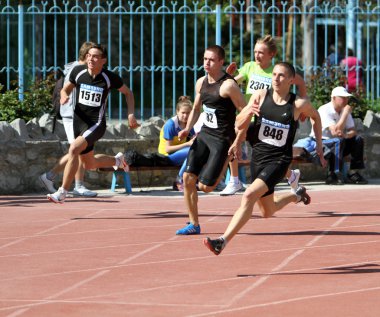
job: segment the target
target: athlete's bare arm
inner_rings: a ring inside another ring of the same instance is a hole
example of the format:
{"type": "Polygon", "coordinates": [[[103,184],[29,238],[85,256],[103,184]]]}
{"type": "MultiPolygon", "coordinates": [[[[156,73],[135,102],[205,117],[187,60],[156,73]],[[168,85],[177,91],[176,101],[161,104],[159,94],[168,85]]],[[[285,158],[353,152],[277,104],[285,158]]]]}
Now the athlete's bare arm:
{"type": "Polygon", "coordinates": [[[63,87],[60,92],[60,104],[63,105],[67,103],[69,99],[69,96],[74,88],[75,88],[75,85],[70,82],[67,82],[63,87]]]}
{"type": "Polygon", "coordinates": [[[124,94],[126,101],[127,104],[128,118],[129,127],[133,129],[138,127],[139,126],[134,115],[135,106],[135,102],[133,93],[124,83],[122,87],[118,89],[120,93],[124,94]]]}
{"type": "Polygon", "coordinates": [[[202,105],[200,97],[200,92],[205,76],[203,76],[197,80],[195,89],[196,91],[196,95],[194,100],[193,107],[189,115],[189,117],[187,123],[186,128],[180,131],[178,135],[179,140],[186,139],[190,132],[193,127],[198,120],[201,112],[201,107],[202,105]]]}
{"type": "Polygon", "coordinates": [[[237,134],[235,139],[228,152],[229,155],[233,155],[235,159],[236,158],[240,159],[241,149],[241,144],[246,138],[246,133],[252,118],[252,116],[257,115],[260,113],[259,109],[266,92],[265,90],[257,90],[251,97],[249,101],[247,106],[243,108],[236,118],[235,127],[237,130],[237,134]]]}
{"type": "Polygon", "coordinates": [[[256,90],[252,95],[246,107],[237,115],[236,122],[236,128],[240,130],[244,130],[243,129],[247,130],[253,116],[255,115],[259,115],[260,113],[260,108],[265,96],[266,92],[266,90],[256,90]]]}
{"type": "Polygon", "coordinates": [[[221,97],[226,98],[230,98],[238,111],[240,112],[246,106],[246,102],[242,93],[239,87],[234,80],[230,79],[224,81],[222,85],[221,84],[220,93],[221,97]]]}

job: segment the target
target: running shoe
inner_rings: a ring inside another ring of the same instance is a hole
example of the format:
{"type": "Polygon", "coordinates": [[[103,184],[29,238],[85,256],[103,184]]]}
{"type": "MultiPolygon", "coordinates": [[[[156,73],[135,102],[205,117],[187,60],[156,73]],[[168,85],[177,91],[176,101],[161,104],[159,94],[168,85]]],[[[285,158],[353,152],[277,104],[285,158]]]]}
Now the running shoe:
{"type": "Polygon", "coordinates": [[[306,205],[310,204],[311,200],[310,196],[307,194],[306,189],[304,186],[299,186],[295,193],[297,196],[297,203],[302,201],[305,205],[306,205]]]}
{"type": "Polygon", "coordinates": [[[357,172],[354,173],[349,175],[348,176],[346,181],[347,183],[356,184],[368,184],[368,180],[366,179],[361,175],[357,172]]]}
{"type": "Polygon", "coordinates": [[[95,197],[99,194],[96,192],[92,191],[88,189],[83,185],[81,185],[73,189],[73,195],[76,196],[91,197],[95,197]]]}
{"type": "Polygon", "coordinates": [[[243,188],[243,186],[239,180],[239,183],[235,184],[234,182],[229,182],[223,191],[220,192],[220,196],[227,196],[236,194],[239,191],[243,188]]]}
{"type": "Polygon", "coordinates": [[[191,235],[200,234],[201,230],[200,225],[196,226],[191,223],[188,224],[183,228],[176,231],[176,235],[191,235]]]}
{"type": "Polygon", "coordinates": [[[65,191],[61,186],[56,192],[52,194],[48,194],[47,196],[48,200],[53,201],[51,202],[63,204],[64,201],[66,197],[67,191],[65,191]]]}
{"type": "Polygon", "coordinates": [[[225,246],[225,240],[221,238],[213,239],[208,238],[210,237],[206,237],[203,241],[204,245],[212,252],[216,255],[218,255],[221,253],[225,246]]]}
{"type": "Polygon", "coordinates": [[[115,155],[116,164],[112,167],[116,170],[120,168],[127,172],[129,171],[129,166],[126,161],[123,153],[119,152],[119,153],[115,155]]]}
{"type": "Polygon", "coordinates": [[[46,173],[45,173],[41,175],[40,174],[39,178],[41,182],[46,189],[49,193],[55,193],[57,191],[54,186],[54,182],[53,181],[48,179],[46,173]]]}
{"type": "Polygon", "coordinates": [[[291,189],[292,192],[296,192],[296,191],[299,186],[299,182],[300,176],[301,174],[299,169],[294,169],[296,170],[292,170],[293,177],[292,179],[288,179],[288,184],[290,185],[291,189]]]}

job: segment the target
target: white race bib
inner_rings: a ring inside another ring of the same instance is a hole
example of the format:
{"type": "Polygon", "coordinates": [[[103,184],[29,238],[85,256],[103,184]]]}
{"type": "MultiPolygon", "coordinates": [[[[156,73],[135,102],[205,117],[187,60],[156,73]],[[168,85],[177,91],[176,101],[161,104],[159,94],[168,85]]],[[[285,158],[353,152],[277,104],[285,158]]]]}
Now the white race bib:
{"type": "Polygon", "coordinates": [[[280,147],[285,146],[288,135],[290,127],[290,125],[288,125],[268,120],[264,118],[262,118],[262,120],[259,132],[258,138],[263,142],[274,146],[280,147]]]}
{"type": "Polygon", "coordinates": [[[247,93],[249,94],[253,94],[256,90],[263,89],[268,89],[271,87],[271,83],[272,79],[267,77],[261,76],[263,75],[252,74],[250,78],[249,79],[247,87],[247,93]]]}
{"type": "Polygon", "coordinates": [[[102,96],[103,92],[103,88],[98,87],[85,84],[81,84],[80,86],[79,95],[79,103],[80,103],[87,106],[94,107],[100,107],[101,105],[102,96]]]}
{"type": "Polygon", "coordinates": [[[217,118],[215,113],[216,109],[214,109],[210,108],[205,105],[203,105],[204,120],[203,122],[207,127],[215,129],[218,128],[217,118]]]}

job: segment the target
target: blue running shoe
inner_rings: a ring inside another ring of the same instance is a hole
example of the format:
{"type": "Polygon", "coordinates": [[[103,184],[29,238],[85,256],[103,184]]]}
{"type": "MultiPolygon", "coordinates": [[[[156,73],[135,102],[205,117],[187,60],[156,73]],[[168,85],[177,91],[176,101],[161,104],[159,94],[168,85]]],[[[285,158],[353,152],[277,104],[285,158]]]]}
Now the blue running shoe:
{"type": "Polygon", "coordinates": [[[191,223],[188,224],[188,225],[183,228],[176,231],[176,235],[189,235],[200,234],[201,231],[200,226],[201,225],[195,226],[191,223]]]}

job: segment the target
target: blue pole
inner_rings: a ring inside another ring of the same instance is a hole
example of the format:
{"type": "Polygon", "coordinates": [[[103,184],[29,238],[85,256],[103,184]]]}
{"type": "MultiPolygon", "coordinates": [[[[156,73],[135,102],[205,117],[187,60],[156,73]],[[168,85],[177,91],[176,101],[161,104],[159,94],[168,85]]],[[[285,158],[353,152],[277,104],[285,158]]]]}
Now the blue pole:
{"type": "Polygon", "coordinates": [[[19,8],[18,22],[18,51],[19,77],[19,100],[22,101],[24,97],[23,95],[24,89],[24,32],[23,28],[24,24],[24,8],[21,0],[19,1],[18,10],[19,8]]]}
{"type": "Polygon", "coordinates": [[[351,49],[355,50],[355,40],[356,36],[355,32],[356,26],[355,27],[356,21],[355,15],[353,10],[354,6],[354,0],[349,0],[347,6],[347,41],[346,39],[347,44],[347,48],[351,48],[351,49]]]}
{"type": "Polygon", "coordinates": [[[216,4],[216,43],[217,45],[221,45],[221,4],[219,3],[220,4],[216,4]]]}

